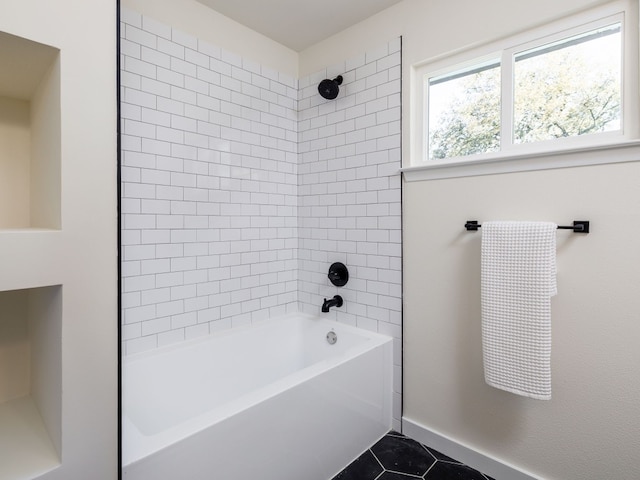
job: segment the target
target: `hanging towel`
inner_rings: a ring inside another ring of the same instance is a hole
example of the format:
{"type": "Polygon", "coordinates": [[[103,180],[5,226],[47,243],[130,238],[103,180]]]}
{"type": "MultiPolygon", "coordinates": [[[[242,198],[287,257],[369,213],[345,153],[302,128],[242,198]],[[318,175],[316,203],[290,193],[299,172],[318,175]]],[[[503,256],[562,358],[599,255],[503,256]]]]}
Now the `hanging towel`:
{"type": "Polygon", "coordinates": [[[485,382],[496,388],[537,399],[547,400],[551,398],[551,323],[550,307],[551,297],[556,294],[556,224],[547,222],[483,222],[482,228],[481,269],[482,335],[485,382]]]}

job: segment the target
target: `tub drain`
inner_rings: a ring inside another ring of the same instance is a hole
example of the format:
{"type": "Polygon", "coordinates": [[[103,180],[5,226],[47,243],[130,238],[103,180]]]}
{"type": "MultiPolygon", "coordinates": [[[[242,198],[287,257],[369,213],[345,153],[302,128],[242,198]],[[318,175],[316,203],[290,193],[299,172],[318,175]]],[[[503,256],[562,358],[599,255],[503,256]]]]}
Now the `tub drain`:
{"type": "Polygon", "coordinates": [[[335,332],[333,331],[329,331],[326,336],[327,342],[332,345],[336,343],[337,341],[337,336],[335,332]]]}

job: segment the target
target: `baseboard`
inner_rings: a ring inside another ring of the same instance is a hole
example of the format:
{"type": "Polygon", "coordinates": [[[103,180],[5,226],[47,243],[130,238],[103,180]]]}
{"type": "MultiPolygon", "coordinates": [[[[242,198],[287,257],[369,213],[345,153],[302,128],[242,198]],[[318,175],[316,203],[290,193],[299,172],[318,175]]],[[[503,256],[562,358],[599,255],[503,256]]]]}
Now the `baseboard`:
{"type": "Polygon", "coordinates": [[[543,480],[531,474],[523,471],[455,441],[420,424],[406,417],[402,417],[402,433],[407,436],[437,450],[450,457],[460,461],[467,465],[492,477],[496,480],[543,480]]]}

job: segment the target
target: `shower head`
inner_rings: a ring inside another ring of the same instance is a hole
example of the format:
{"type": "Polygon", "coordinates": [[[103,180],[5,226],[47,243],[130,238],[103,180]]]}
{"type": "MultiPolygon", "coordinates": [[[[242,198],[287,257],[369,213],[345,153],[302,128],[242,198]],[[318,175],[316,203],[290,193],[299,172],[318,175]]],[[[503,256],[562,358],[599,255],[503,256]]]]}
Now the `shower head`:
{"type": "Polygon", "coordinates": [[[343,77],[339,74],[334,80],[328,79],[322,80],[318,86],[318,90],[320,94],[323,98],[331,100],[337,98],[339,91],[339,85],[342,85],[343,77]]]}

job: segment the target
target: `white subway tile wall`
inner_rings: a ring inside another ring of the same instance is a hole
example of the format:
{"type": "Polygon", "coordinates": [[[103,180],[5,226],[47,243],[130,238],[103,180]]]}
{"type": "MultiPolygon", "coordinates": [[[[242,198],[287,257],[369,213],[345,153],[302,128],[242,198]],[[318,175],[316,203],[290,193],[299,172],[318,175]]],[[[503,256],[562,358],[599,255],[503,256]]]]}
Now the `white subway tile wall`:
{"type": "Polygon", "coordinates": [[[399,38],[354,58],[298,80],[255,63],[130,10],[122,9],[121,22],[122,208],[123,346],[126,355],[295,311],[321,315],[322,299],[341,293],[346,304],[324,315],[346,323],[394,336],[394,428],[400,429],[401,406],[401,130],[401,42],[399,38]],[[316,92],[319,81],[339,75],[345,77],[337,100],[325,100],[316,92]],[[350,281],[344,288],[333,287],[327,278],[328,266],[337,260],[348,265],[350,281]]]}
{"type": "Polygon", "coordinates": [[[292,311],[297,311],[297,226],[297,80],[265,68],[133,11],[122,9],[122,214],[123,338],[125,353],[129,354],[292,311]]]}
{"type": "Polygon", "coordinates": [[[337,320],[394,337],[394,418],[398,429],[401,416],[402,257],[401,225],[401,38],[380,47],[299,80],[298,113],[298,228],[299,242],[298,299],[301,311],[328,316],[337,320]],[[325,78],[334,78],[338,75],[344,76],[337,100],[326,100],[318,94],[317,84],[325,78]],[[343,287],[333,287],[327,276],[329,265],[338,261],[347,265],[350,275],[349,282],[343,287]],[[344,305],[325,314],[319,313],[323,300],[337,294],[343,297],[344,305]]]}

